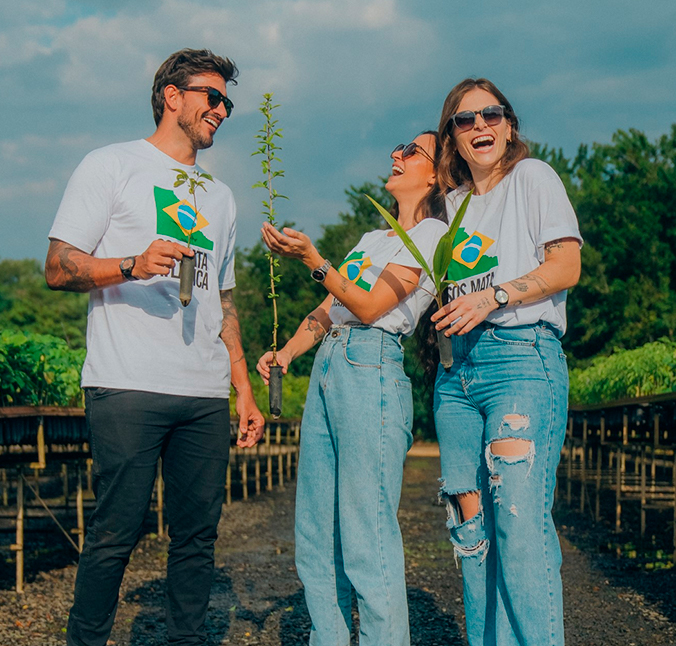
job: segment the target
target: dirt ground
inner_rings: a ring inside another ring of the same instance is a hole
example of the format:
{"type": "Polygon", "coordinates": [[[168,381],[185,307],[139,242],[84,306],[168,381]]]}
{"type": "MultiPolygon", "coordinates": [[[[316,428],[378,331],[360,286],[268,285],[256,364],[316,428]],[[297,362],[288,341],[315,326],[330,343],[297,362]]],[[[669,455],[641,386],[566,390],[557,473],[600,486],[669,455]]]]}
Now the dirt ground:
{"type": "MultiPolygon", "coordinates": [[[[209,645],[299,646],[307,643],[310,623],[293,560],[293,506],[294,486],[244,502],[238,501],[224,509],[216,552],[216,570],[208,619],[209,645]]],[[[589,527],[577,527],[578,518],[562,515],[563,576],[567,645],[572,646],[649,646],[676,645],[675,571],[644,573],[594,549],[596,538],[589,527]]],[[[431,454],[408,457],[400,515],[405,544],[412,643],[416,646],[465,646],[461,572],[455,565],[445,526],[445,512],[436,502],[438,458],[431,454]]],[[[65,628],[75,574],[74,564],[29,575],[25,594],[19,596],[10,589],[11,580],[0,581],[0,646],[46,646],[65,643],[65,628]]],[[[109,644],[120,646],[153,646],[166,644],[163,602],[167,541],[148,536],[138,545],[125,577],[117,619],[109,644]]]]}

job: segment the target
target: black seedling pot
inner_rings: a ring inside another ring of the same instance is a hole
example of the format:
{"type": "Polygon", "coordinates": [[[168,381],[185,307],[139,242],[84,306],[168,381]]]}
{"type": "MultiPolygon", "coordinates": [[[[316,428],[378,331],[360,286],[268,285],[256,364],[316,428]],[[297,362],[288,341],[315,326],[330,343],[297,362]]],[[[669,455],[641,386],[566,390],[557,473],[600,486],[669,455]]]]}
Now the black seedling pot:
{"type": "Polygon", "coordinates": [[[440,359],[440,361],[445,370],[450,369],[453,364],[452,338],[444,335],[444,330],[437,330],[437,335],[440,359]]]}
{"type": "Polygon", "coordinates": [[[180,286],[180,291],[179,296],[181,303],[184,307],[187,307],[191,301],[195,272],[195,255],[191,256],[185,256],[181,259],[179,272],[180,286]]]}
{"type": "Polygon", "coordinates": [[[283,375],[281,366],[270,366],[269,389],[269,403],[270,413],[275,420],[281,416],[282,403],[282,383],[283,375]]]}

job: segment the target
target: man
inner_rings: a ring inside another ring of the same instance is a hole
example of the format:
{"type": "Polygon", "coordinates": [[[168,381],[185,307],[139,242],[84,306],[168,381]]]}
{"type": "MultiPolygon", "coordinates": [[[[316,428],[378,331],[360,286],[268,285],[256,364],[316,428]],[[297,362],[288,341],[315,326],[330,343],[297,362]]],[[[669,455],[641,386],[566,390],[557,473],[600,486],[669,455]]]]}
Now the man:
{"type": "Polygon", "coordinates": [[[206,642],[204,626],[213,569],[213,549],[223,498],[229,447],[229,382],[236,388],[240,429],[239,446],[252,446],[262,437],[264,420],[255,404],[243,352],[237,314],[232,297],[234,276],[235,206],[229,187],[208,177],[196,192],[197,212],[187,183],[175,185],[180,169],[195,179],[197,151],[212,146],[214,134],[233,109],[225,87],[239,72],[233,63],[206,50],[183,49],[169,57],[156,72],[151,98],[157,130],[147,139],[104,147],[87,155],[70,180],[51,231],[45,275],[50,288],[90,293],[86,359],[82,375],[94,468],[97,507],[90,521],[79,565],[67,636],[69,646],[105,646],[113,625],[121,580],[132,550],[138,540],[151,497],[158,460],[162,456],[170,537],[167,572],[167,626],[169,643],[184,646],[206,642]],[[196,267],[192,301],[184,308],[179,299],[178,260],[195,255],[196,267]]]}

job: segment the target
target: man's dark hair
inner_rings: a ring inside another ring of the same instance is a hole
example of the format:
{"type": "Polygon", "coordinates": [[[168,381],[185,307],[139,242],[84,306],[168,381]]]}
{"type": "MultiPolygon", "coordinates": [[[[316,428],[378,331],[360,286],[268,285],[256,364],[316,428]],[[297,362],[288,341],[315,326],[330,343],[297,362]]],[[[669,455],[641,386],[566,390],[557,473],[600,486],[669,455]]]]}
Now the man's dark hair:
{"type": "Polygon", "coordinates": [[[220,75],[226,83],[237,84],[235,80],[239,72],[234,62],[227,58],[223,58],[214,54],[208,49],[198,50],[185,48],[171,55],[159,68],[156,73],[153,84],[151,101],[153,110],[153,116],[157,126],[160,122],[165,108],[164,90],[169,84],[179,87],[188,85],[192,76],[207,73],[214,73],[220,75]]]}

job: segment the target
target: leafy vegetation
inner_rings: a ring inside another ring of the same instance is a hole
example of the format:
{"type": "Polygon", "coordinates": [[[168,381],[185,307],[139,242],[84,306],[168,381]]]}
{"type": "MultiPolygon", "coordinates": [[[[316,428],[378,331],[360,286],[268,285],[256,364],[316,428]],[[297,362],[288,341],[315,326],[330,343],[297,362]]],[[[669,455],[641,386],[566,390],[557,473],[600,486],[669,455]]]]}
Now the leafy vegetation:
{"type": "Polygon", "coordinates": [[[570,370],[570,401],[574,404],[596,404],[616,400],[672,392],[676,391],[676,342],[667,339],[649,343],[632,350],[619,350],[608,356],[600,356],[593,359],[591,365],[583,369],[579,368],[570,370]]]}
{"type": "Polygon", "coordinates": [[[3,330],[0,334],[0,402],[1,406],[34,405],[81,406],[83,402],[80,386],[80,375],[85,356],[85,349],[70,349],[64,340],[53,336],[7,330],[3,330]]]}

